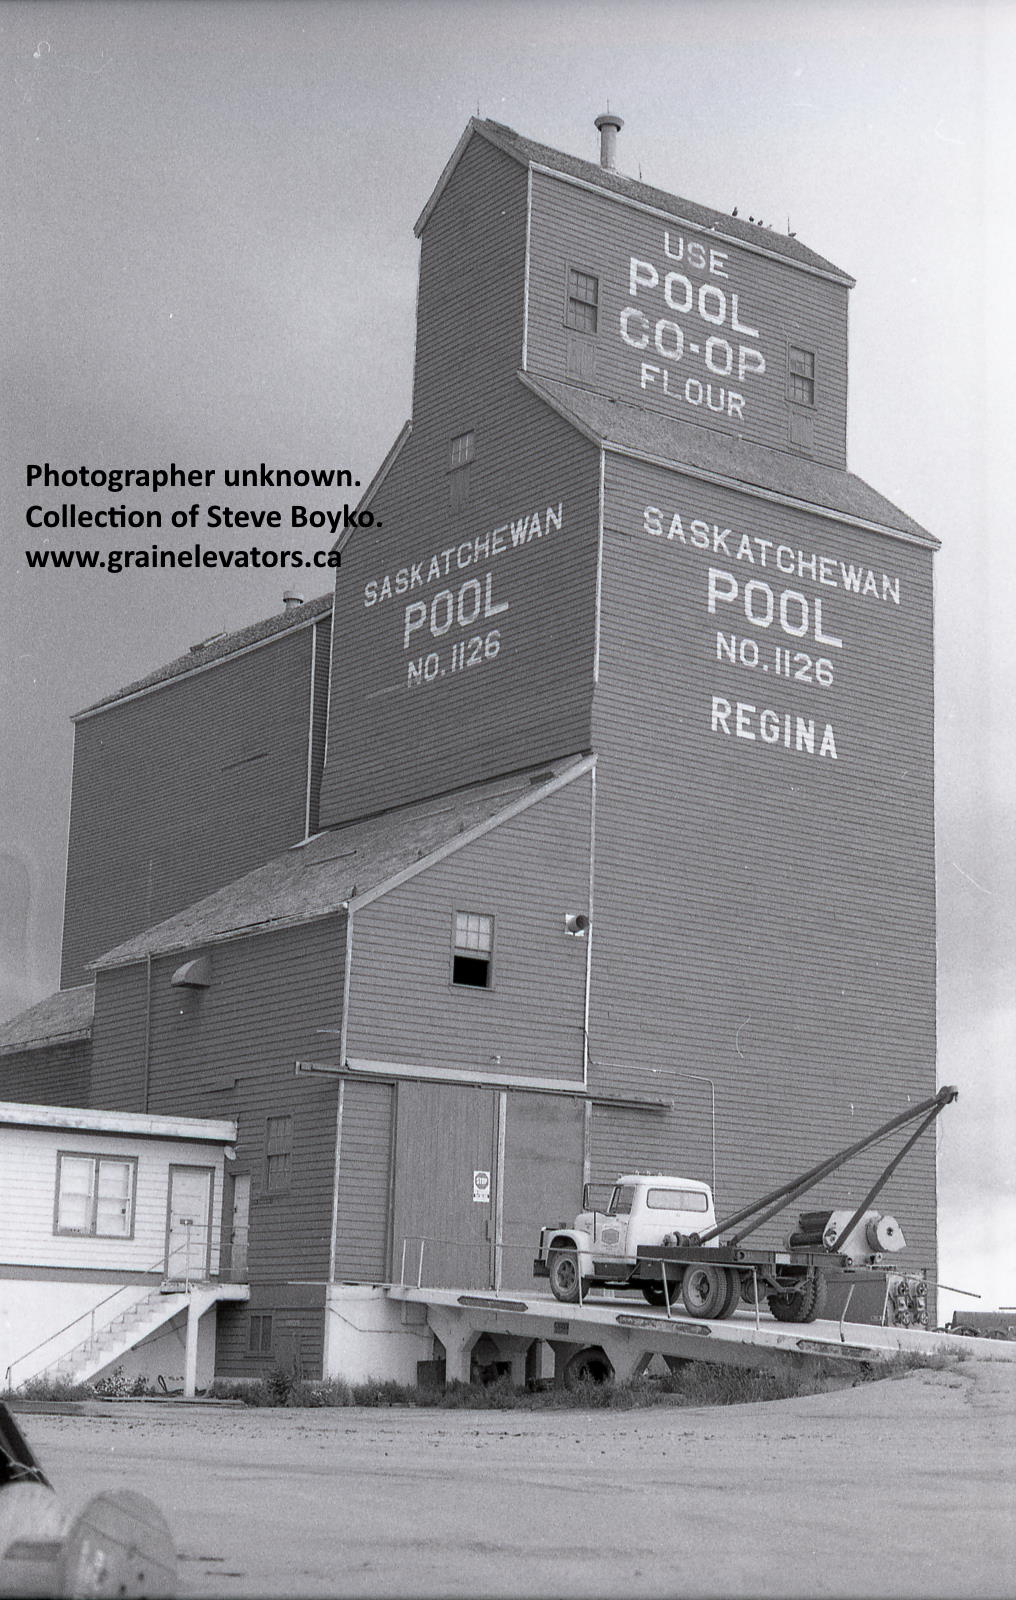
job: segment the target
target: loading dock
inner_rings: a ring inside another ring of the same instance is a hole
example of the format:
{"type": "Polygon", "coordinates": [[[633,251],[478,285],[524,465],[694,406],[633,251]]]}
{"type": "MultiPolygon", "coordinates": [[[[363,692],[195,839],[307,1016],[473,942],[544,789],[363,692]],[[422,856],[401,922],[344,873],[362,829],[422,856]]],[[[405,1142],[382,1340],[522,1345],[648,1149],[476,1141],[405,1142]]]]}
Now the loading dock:
{"type": "Polygon", "coordinates": [[[745,1367],[794,1369],[822,1359],[868,1364],[886,1361],[900,1354],[931,1355],[946,1354],[1016,1362],[1016,1342],[966,1337],[919,1328],[883,1327],[824,1320],[808,1325],[806,1334],[754,1312],[739,1312],[729,1320],[703,1321],[654,1311],[634,1299],[598,1299],[565,1308],[551,1297],[391,1285],[388,1297],[406,1307],[424,1307],[428,1326],[445,1348],[445,1381],[469,1381],[471,1352],[482,1334],[488,1336],[511,1365],[512,1382],[525,1382],[535,1340],[552,1351],[554,1379],[563,1379],[567,1364],[584,1350],[596,1346],[604,1352],[619,1382],[639,1375],[655,1354],[670,1364],[692,1359],[745,1367]]]}

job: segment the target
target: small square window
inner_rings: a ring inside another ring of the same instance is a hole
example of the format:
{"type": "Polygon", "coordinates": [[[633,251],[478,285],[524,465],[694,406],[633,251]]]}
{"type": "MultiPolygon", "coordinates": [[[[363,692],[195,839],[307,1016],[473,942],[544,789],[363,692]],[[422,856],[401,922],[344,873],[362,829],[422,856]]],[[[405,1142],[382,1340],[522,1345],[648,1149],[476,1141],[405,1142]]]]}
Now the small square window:
{"type": "Polygon", "coordinates": [[[450,443],[449,466],[452,471],[465,466],[474,459],[475,451],[475,435],[472,430],[452,438],[450,443]]]}
{"type": "Polygon", "coordinates": [[[135,1157],[117,1158],[59,1152],[54,1233],[110,1238],[131,1238],[133,1234],[135,1187],[137,1161],[135,1157]]]}
{"type": "Polygon", "coordinates": [[[597,333],[598,307],[598,277],[569,267],[565,326],[591,335],[597,333]]]}
{"type": "Polygon", "coordinates": [[[795,403],[811,406],[815,405],[815,356],[813,352],[800,347],[790,346],[788,364],[788,398],[795,403]]]}
{"type": "Polygon", "coordinates": [[[452,982],[459,985],[481,988],[491,987],[493,933],[493,916],[464,912],[456,912],[454,916],[452,982]]]}
{"type": "Polygon", "coordinates": [[[266,1133],[265,1189],[267,1193],[276,1193],[289,1188],[291,1177],[292,1131],[293,1120],[291,1115],[267,1117],[266,1133]]]}
{"type": "Polygon", "coordinates": [[[272,1314],[252,1313],[249,1319],[248,1353],[255,1355],[270,1355],[272,1348],[272,1314]]]}

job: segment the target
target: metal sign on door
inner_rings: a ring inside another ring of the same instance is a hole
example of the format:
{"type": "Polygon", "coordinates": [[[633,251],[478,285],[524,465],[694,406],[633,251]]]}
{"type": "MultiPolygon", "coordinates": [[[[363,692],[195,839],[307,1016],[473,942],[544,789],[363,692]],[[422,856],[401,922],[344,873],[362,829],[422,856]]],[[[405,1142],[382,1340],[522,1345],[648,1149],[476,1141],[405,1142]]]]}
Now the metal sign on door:
{"type": "Polygon", "coordinates": [[[473,1171],[473,1202],[489,1203],[491,1196],[491,1171],[473,1171]]]}

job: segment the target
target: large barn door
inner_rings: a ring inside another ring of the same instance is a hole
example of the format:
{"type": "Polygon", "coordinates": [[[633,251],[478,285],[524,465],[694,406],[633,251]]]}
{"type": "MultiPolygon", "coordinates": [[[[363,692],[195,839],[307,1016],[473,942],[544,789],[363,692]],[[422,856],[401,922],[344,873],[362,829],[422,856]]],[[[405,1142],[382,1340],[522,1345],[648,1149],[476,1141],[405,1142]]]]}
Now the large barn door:
{"type": "Polygon", "coordinates": [[[497,1096],[490,1090],[424,1082],[402,1082],[398,1085],[392,1275],[399,1282],[404,1269],[406,1282],[431,1287],[491,1287],[493,1283],[497,1131],[497,1096]]]}
{"type": "Polygon", "coordinates": [[[580,1100],[551,1095],[511,1091],[505,1095],[500,1237],[498,1243],[498,1287],[534,1290],[533,1267],[542,1226],[572,1220],[581,1208],[583,1173],[583,1106],[580,1100]]]}

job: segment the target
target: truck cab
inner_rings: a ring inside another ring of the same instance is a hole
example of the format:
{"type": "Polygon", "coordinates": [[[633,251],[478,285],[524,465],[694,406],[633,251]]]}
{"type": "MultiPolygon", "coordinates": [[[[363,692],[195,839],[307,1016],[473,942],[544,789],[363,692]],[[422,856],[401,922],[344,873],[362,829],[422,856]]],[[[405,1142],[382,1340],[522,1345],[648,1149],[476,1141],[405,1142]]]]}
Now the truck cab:
{"type": "MultiPolygon", "coordinates": [[[[680,1244],[716,1225],[711,1188],[702,1181],[663,1174],[628,1174],[621,1175],[612,1185],[585,1185],[582,1210],[571,1225],[543,1228],[539,1255],[534,1265],[535,1275],[549,1277],[551,1291],[560,1301],[575,1302],[591,1287],[638,1287],[651,1305],[664,1304],[666,1295],[661,1274],[646,1276],[647,1268],[636,1259],[640,1245],[680,1244]],[[603,1208],[591,1204],[596,1189],[603,1193],[603,1208]]],[[[679,1279],[674,1280],[674,1292],[679,1291],[679,1279]]]]}

